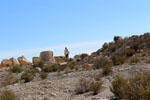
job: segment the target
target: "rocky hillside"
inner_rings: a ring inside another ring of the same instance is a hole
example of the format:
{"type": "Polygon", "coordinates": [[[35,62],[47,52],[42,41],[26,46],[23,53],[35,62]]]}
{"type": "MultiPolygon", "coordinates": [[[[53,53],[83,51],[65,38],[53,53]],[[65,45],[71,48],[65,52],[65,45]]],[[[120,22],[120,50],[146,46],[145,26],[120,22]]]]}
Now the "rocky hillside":
{"type": "Polygon", "coordinates": [[[105,43],[102,48],[95,52],[90,55],[86,54],[77,55],[73,58],[68,58],[61,56],[53,57],[53,51],[45,51],[41,52],[39,57],[33,57],[32,63],[28,61],[24,56],[20,57],[16,60],[15,58],[8,59],[4,59],[1,63],[0,74],[0,100],[114,100],[112,99],[119,100],[150,100],[150,67],[150,33],[145,33],[144,35],[138,36],[134,36],[123,38],[116,36],[114,37],[114,41],[109,43],[105,43]]]}
{"type": "Polygon", "coordinates": [[[144,33],[144,35],[139,35],[141,36],[136,35],[129,37],[127,37],[123,38],[119,36],[115,36],[114,39],[115,40],[109,43],[105,43],[102,48],[93,53],[91,56],[102,56],[100,55],[105,56],[110,56],[114,55],[123,56],[127,55],[126,50],[129,49],[132,51],[133,49],[133,54],[140,53],[145,53],[149,54],[150,52],[150,33],[144,33]]]}

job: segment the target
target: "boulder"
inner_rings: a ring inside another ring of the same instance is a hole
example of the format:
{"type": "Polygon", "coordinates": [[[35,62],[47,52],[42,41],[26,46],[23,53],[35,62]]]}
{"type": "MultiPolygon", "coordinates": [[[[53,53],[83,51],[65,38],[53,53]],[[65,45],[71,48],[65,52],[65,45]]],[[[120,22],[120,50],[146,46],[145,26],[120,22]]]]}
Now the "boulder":
{"type": "Polygon", "coordinates": [[[39,64],[41,62],[40,57],[33,57],[32,59],[32,63],[35,64],[39,64]]]}
{"type": "Polygon", "coordinates": [[[19,63],[16,59],[12,57],[13,58],[10,58],[11,63],[12,61],[12,66],[20,65],[19,64],[19,63]]]}
{"type": "Polygon", "coordinates": [[[18,60],[21,65],[26,65],[31,63],[23,56],[19,57],[18,56],[18,60]]]}
{"type": "Polygon", "coordinates": [[[12,66],[12,61],[7,59],[3,59],[1,63],[1,67],[12,66]]]}
{"type": "Polygon", "coordinates": [[[44,51],[40,53],[40,58],[41,62],[52,62],[54,60],[53,57],[53,52],[51,51],[44,51]]]}

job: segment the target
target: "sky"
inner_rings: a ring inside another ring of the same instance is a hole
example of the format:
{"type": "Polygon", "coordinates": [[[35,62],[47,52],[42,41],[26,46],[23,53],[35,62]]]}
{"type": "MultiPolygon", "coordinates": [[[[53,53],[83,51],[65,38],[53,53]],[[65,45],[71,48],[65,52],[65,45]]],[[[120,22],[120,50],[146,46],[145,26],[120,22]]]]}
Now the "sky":
{"type": "Polygon", "coordinates": [[[76,54],[86,53],[90,53],[95,51],[100,48],[104,42],[112,41],[114,36],[118,35],[124,37],[134,35],[139,35],[150,31],[150,0],[0,0],[0,60],[5,58],[16,57],[16,58],[23,55],[31,60],[33,56],[39,56],[41,51],[49,50],[53,51],[55,56],[63,55],[64,49],[66,46],[70,51],[70,55],[72,56],[76,54]]]}

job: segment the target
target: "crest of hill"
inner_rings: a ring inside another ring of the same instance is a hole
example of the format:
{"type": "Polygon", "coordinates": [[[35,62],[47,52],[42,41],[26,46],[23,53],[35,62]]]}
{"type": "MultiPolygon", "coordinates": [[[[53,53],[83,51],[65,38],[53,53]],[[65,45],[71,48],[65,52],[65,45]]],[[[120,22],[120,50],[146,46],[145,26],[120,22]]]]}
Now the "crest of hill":
{"type": "Polygon", "coordinates": [[[98,51],[94,52],[89,56],[93,58],[94,57],[103,56],[110,57],[114,55],[121,56],[131,56],[135,54],[143,52],[147,54],[150,54],[150,33],[148,32],[146,33],[142,34],[144,35],[137,36],[139,35],[134,35],[130,37],[127,37],[123,38],[119,36],[115,36],[114,39],[115,40],[109,43],[104,43],[104,44],[101,49],[97,50],[98,51]],[[129,54],[132,53],[134,54],[129,54]]]}

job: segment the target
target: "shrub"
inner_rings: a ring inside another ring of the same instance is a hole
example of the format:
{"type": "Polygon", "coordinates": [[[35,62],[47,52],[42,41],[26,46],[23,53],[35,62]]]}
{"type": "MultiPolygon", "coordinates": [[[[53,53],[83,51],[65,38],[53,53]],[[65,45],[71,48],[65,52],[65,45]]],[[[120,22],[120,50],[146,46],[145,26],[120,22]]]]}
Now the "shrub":
{"type": "Polygon", "coordinates": [[[115,56],[115,55],[111,57],[112,61],[114,65],[119,65],[124,63],[125,61],[125,57],[121,56],[115,56]]]}
{"type": "Polygon", "coordinates": [[[113,93],[117,100],[119,100],[125,98],[125,92],[127,92],[127,80],[124,79],[119,76],[116,76],[115,80],[112,82],[112,87],[110,89],[112,93],[113,93]]]}
{"type": "Polygon", "coordinates": [[[121,37],[119,36],[115,36],[114,39],[115,42],[119,40],[121,37]]]}
{"type": "Polygon", "coordinates": [[[113,72],[112,70],[112,66],[106,66],[102,68],[102,74],[104,75],[108,75],[113,72]]]}
{"type": "Polygon", "coordinates": [[[121,100],[119,99],[124,100],[150,100],[150,73],[148,72],[144,72],[146,73],[139,73],[132,77],[128,79],[124,79],[120,77],[116,77],[116,79],[112,82],[112,86],[111,90],[114,94],[116,96],[117,100],[121,100]]]}
{"type": "Polygon", "coordinates": [[[83,59],[89,56],[87,55],[89,54],[84,53],[80,55],[80,58],[83,59]]]}
{"type": "Polygon", "coordinates": [[[49,99],[45,97],[43,100],[49,100],[49,99]]]}
{"type": "Polygon", "coordinates": [[[90,81],[86,79],[82,79],[84,78],[80,79],[78,85],[77,83],[76,93],[78,94],[82,94],[86,92],[89,92],[90,90],[90,81]]]}
{"type": "Polygon", "coordinates": [[[68,67],[71,69],[75,69],[76,63],[74,62],[70,62],[69,64],[68,62],[68,67]]]}
{"type": "Polygon", "coordinates": [[[107,67],[105,66],[109,67],[107,66],[113,66],[113,63],[106,58],[104,57],[101,58],[96,60],[93,65],[93,68],[97,69],[107,67]]]}
{"type": "Polygon", "coordinates": [[[129,56],[133,56],[135,54],[135,50],[130,48],[128,49],[126,49],[125,52],[126,56],[131,57],[129,56]]]}
{"type": "Polygon", "coordinates": [[[103,82],[97,81],[93,82],[95,81],[91,82],[90,87],[91,91],[93,91],[93,94],[96,95],[101,91],[103,82]]]}
{"type": "Polygon", "coordinates": [[[90,70],[92,68],[87,64],[89,63],[84,63],[83,65],[82,63],[82,68],[85,70],[90,70]]]}
{"type": "Polygon", "coordinates": [[[132,44],[131,47],[133,49],[136,51],[137,51],[139,47],[139,43],[136,42],[132,44]]]}
{"type": "Polygon", "coordinates": [[[139,61],[139,59],[134,57],[130,57],[132,58],[129,58],[128,62],[131,64],[138,63],[139,61]]]}
{"type": "Polygon", "coordinates": [[[0,100],[20,100],[12,91],[4,90],[6,91],[1,91],[0,94],[0,100]]]}
{"type": "Polygon", "coordinates": [[[19,66],[15,66],[11,68],[10,67],[10,71],[14,73],[21,73],[22,72],[22,68],[19,66]]]}
{"type": "Polygon", "coordinates": [[[22,74],[21,79],[26,81],[25,82],[25,83],[30,82],[33,78],[33,76],[30,72],[26,71],[22,74]]]}
{"type": "Polygon", "coordinates": [[[54,64],[50,66],[44,66],[42,69],[42,71],[47,72],[56,72],[58,69],[58,65],[56,64],[54,64]]]}
{"type": "Polygon", "coordinates": [[[42,79],[46,79],[46,78],[48,75],[49,74],[45,72],[41,72],[40,75],[41,80],[42,79]]]}

